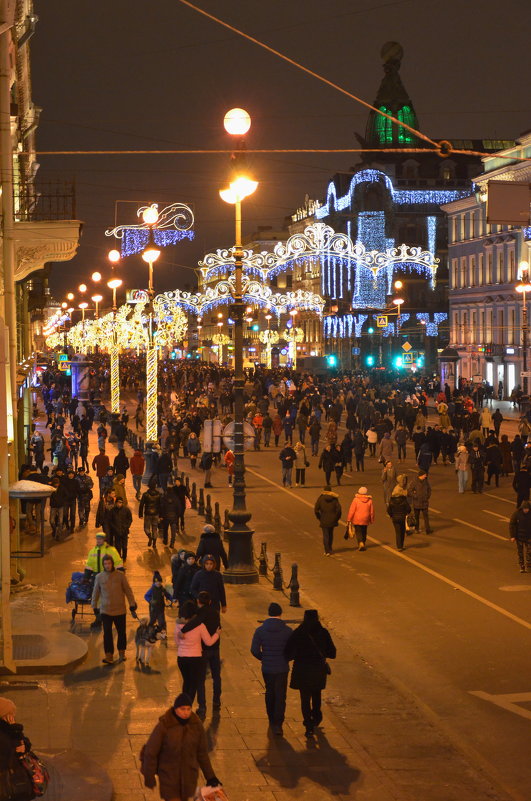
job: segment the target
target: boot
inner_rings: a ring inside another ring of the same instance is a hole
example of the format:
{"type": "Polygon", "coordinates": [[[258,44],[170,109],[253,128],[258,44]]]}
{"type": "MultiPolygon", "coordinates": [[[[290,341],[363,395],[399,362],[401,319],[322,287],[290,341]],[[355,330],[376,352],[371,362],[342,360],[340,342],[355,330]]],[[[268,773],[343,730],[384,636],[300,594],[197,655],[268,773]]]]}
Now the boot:
{"type": "Polygon", "coordinates": [[[126,659],[125,650],[120,650],[119,653],[119,661],[121,662],[126,661],[126,659]]]}
{"type": "Polygon", "coordinates": [[[107,653],[106,652],[105,657],[102,661],[104,663],[108,665],[112,665],[114,662],[113,654],[111,653],[107,653]]]}

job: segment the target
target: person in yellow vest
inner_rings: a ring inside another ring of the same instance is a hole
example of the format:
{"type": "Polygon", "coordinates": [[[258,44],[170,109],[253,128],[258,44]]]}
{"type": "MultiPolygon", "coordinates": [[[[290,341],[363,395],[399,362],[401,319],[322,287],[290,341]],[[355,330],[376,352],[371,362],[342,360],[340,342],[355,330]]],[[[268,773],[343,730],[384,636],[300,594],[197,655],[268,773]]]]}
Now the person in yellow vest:
{"type": "MultiPolygon", "coordinates": [[[[96,544],[88,553],[84,574],[86,579],[93,582],[98,574],[103,571],[103,557],[108,554],[112,557],[115,568],[123,571],[123,561],[115,547],[106,543],[104,532],[96,532],[96,544]]],[[[91,625],[91,628],[99,628],[102,624],[100,614],[95,612],[95,619],[91,625]]]]}

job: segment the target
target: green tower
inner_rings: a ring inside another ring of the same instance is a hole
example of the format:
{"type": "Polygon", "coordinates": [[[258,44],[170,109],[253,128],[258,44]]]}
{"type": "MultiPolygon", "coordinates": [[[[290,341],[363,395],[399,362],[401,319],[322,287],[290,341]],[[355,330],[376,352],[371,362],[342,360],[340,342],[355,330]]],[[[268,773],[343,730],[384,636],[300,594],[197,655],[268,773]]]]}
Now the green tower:
{"type": "MultiPolygon", "coordinates": [[[[418,129],[418,122],[414,108],[400,77],[399,70],[404,50],[398,42],[388,42],[382,47],[381,54],[385,74],[383,78],[373,105],[384,113],[389,114],[411,126],[418,129]]],[[[405,147],[416,147],[420,144],[418,139],[411,132],[371,109],[368,120],[366,131],[365,143],[368,148],[405,147]]]]}

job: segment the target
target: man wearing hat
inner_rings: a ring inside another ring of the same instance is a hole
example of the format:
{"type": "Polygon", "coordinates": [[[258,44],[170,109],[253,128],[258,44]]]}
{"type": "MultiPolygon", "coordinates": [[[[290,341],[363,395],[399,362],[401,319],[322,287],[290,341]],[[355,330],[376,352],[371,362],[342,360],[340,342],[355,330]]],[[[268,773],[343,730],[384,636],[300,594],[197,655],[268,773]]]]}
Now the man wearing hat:
{"type": "MultiPolygon", "coordinates": [[[[16,801],[30,801],[35,797],[32,781],[28,773],[19,758],[31,749],[31,741],[24,735],[23,726],[15,721],[16,707],[11,699],[4,697],[0,697],[0,776],[9,775],[10,780],[16,787],[16,801]]],[[[6,787],[6,795],[2,794],[2,798],[15,798],[15,794],[11,795],[6,787]]]]}
{"type": "Polygon", "coordinates": [[[220,569],[222,563],[226,570],[228,566],[228,558],[223,543],[219,534],[215,530],[214,525],[208,524],[204,526],[196,552],[196,557],[199,564],[206,554],[214,555],[216,562],[216,569],[220,569]]]}
{"type": "Polygon", "coordinates": [[[284,721],[285,713],[289,665],[284,655],[285,646],[292,633],[292,629],[281,619],[282,609],[278,603],[273,602],[268,607],[268,618],[255,630],[252,641],[251,650],[252,655],[262,663],[262,671],[265,687],[265,704],[271,728],[276,735],[283,736],[282,725],[284,721]]]}
{"type": "Polygon", "coordinates": [[[408,486],[408,500],[413,509],[415,516],[415,533],[419,534],[420,518],[421,511],[423,516],[426,534],[431,534],[433,530],[430,525],[429,516],[429,502],[431,495],[431,486],[429,482],[427,472],[422,469],[408,486]]]}
{"type": "MultiPolygon", "coordinates": [[[[113,558],[114,567],[123,571],[123,562],[115,547],[107,544],[105,540],[105,532],[97,532],[95,536],[96,540],[96,544],[89,552],[85,567],[85,577],[93,581],[97,575],[103,571],[103,559],[105,555],[109,555],[113,558]]],[[[101,626],[101,618],[98,612],[95,611],[95,619],[91,625],[93,627],[101,626]]]]}

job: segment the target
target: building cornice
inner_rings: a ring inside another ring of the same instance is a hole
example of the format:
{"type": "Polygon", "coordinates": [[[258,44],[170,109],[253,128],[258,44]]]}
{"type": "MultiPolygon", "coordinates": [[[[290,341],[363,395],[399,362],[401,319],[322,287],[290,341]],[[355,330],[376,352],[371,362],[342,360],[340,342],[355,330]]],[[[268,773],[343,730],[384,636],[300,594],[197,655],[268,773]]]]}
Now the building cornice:
{"type": "Polygon", "coordinates": [[[15,277],[16,282],[22,280],[32,273],[43,268],[47,262],[55,262],[68,261],[74,257],[78,248],[82,222],[75,220],[65,221],[15,222],[14,227],[15,251],[16,258],[15,277]]]}

